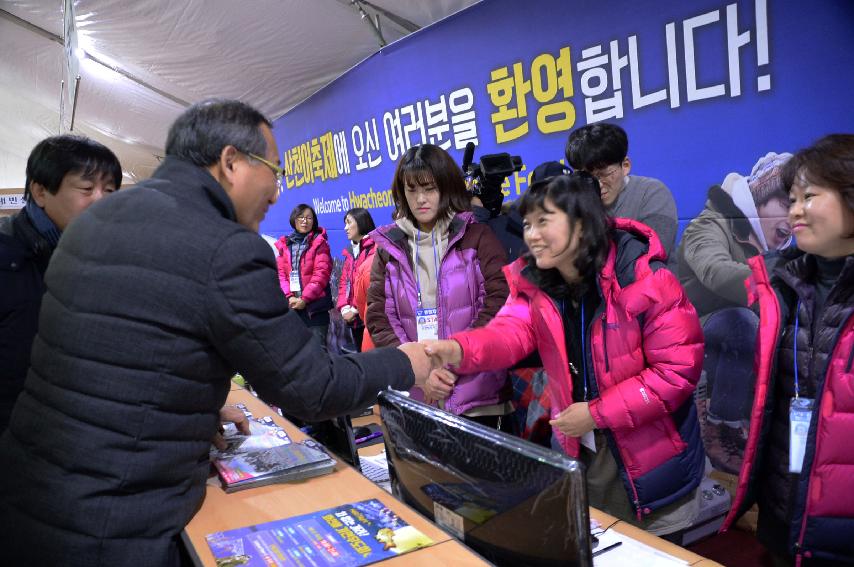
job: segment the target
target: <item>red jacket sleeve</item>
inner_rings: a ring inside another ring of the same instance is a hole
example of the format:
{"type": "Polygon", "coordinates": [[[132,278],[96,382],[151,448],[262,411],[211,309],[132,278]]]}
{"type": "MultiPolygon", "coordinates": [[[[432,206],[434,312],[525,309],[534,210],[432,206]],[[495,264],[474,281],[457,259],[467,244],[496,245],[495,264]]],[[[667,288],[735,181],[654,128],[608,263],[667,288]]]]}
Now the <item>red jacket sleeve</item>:
{"type": "MultiPolygon", "coordinates": [[[[367,298],[368,288],[370,284],[371,269],[373,260],[373,253],[371,253],[359,266],[353,275],[353,305],[357,310],[362,321],[365,321],[367,316],[367,298]]],[[[366,326],[363,333],[363,339],[361,347],[363,352],[373,349],[374,345],[369,331],[366,326]]]]}
{"type": "Polygon", "coordinates": [[[325,293],[330,280],[332,264],[330,249],[325,235],[318,234],[313,245],[317,247],[313,260],[312,271],[307,284],[303,286],[302,297],[307,304],[323,297],[325,293]]]}
{"type": "Polygon", "coordinates": [[[634,428],[658,419],[677,410],[693,393],[702,368],[704,348],[702,330],[695,309],[689,302],[675,276],[666,269],[659,269],[642,284],[649,286],[650,304],[643,317],[642,345],[646,366],[639,374],[615,384],[600,392],[600,397],[590,401],[589,409],[598,428],[634,428]]]}
{"type": "Polygon", "coordinates": [[[290,297],[290,280],[289,280],[291,268],[290,255],[286,242],[286,237],[282,237],[276,241],[276,248],[278,252],[277,259],[277,268],[280,286],[283,293],[288,297],[290,297]]]}
{"type": "Polygon", "coordinates": [[[352,255],[344,251],[344,262],[338,284],[338,296],[336,306],[338,310],[349,304],[348,289],[348,284],[350,284],[351,292],[353,287],[355,278],[353,270],[354,261],[352,255]]]}
{"type": "Polygon", "coordinates": [[[360,264],[353,274],[352,292],[353,298],[353,305],[357,310],[361,319],[366,320],[368,288],[370,284],[371,270],[373,259],[373,253],[360,264]]]}
{"type": "Polygon", "coordinates": [[[510,367],[530,354],[536,349],[536,340],[531,315],[531,307],[528,298],[516,296],[508,298],[507,302],[498,313],[486,326],[468,330],[450,336],[461,345],[463,354],[462,360],[457,369],[462,374],[504,369],[510,367]]]}

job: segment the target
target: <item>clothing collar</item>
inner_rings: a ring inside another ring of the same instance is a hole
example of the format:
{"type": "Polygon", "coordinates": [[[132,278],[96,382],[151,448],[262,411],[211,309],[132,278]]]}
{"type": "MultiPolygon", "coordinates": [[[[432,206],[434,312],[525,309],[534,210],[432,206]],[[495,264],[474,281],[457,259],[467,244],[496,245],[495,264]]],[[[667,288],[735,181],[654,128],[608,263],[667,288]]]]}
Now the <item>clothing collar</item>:
{"type": "MultiPolygon", "coordinates": [[[[822,260],[811,254],[801,253],[789,261],[775,267],[773,271],[774,275],[780,278],[785,284],[796,292],[801,298],[806,299],[812,296],[812,286],[810,285],[819,274],[820,267],[819,262],[826,262],[825,266],[838,261],[822,260]]],[[[840,270],[833,287],[841,287],[846,298],[854,291],[854,255],[850,255],[840,260],[842,264],[840,269],[837,263],[836,268],[840,270]]]]}
{"type": "Polygon", "coordinates": [[[295,230],[291,235],[289,235],[288,239],[290,243],[295,243],[302,244],[308,238],[311,233],[301,233],[295,230]]]}
{"type": "Polygon", "coordinates": [[[55,249],[62,233],[52,220],[48,216],[42,207],[29,200],[23,210],[35,231],[43,238],[52,249],[55,249]]]}
{"type": "MultiPolygon", "coordinates": [[[[395,223],[409,238],[413,239],[417,238],[420,232],[421,238],[424,238],[424,234],[428,235],[431,233],[425,233],[416,226],[415,223],[406,217],[402,217],[395,220],[395,223]]],[[[430,231],[438,235],[443,235],[448,229],[454,217],[454,213],[450,212],[446,217],[438,219],[432,231],[430,231]]]]}
{"type": "Polygon", "coordinates": [[[152,180],[164,180],[180,189],[172,194],[177,198],[182,198],[195,201],[202,199],[210,202],[222,216],[237,223],[235,208],[231,199],[223,187],[206,168],[191,163],[175,156],[167,156],[152,176],[152,180]]]}

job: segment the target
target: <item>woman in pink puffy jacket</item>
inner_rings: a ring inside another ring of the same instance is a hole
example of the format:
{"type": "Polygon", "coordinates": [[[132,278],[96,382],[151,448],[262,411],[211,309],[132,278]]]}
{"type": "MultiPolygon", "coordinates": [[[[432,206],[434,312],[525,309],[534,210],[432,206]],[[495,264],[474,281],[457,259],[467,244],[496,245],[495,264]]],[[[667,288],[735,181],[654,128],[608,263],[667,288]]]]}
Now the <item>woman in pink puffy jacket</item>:
{"type": "Polygon", "coordinates": [[[319,339],[323,348],[326,349],[326,339],[329,323],[329,310],[333,307],[329,284],[332,266],[332,261],[326,231],[317,225],[317,219],[314,209],[307,204],[298,204],[290,214],[290,223],[295,231],[287,237],[283,236],[276,242],[278,271],[281,288],[288,299],[290,308],[296,310],[303,321],[319,339]]]}
{"type": "Polygon", "coordinates": [[[695,493],[704,471],[704,456],[696,411],[692,396],[703,362],[703,338],[698,318],[676,277],[663,266],[667,256],[653,229],[635,220],[608,218],[601,202],[598,180],[584,171],[545,179],[532,185],[521,200],[519,211],[524,218],[524,238],[530,253],[504,268],[511,292],[505,305],[487,326],[456,333],[447,340],[428,344],[428,351],[463,373],[510,367],[538,349],[548,377],[554,446],[586,464],[590,505],[637,524],[660,536],[689,526],[697,512],[695,493]]]}

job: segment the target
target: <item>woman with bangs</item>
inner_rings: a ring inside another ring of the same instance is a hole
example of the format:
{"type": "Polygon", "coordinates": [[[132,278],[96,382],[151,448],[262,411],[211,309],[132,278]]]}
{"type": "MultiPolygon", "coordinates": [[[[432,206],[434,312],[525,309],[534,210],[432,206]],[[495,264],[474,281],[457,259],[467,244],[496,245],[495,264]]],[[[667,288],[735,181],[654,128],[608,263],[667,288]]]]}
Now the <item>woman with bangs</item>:
{"type": "MultiPolygon", "coordinates": [[[[486,225],[478,224],[470,211],[470,200],[460,168],[446,151],[435,145],[426,144],[408,149],[398,163],[392,187],[396,208],[393,223],[379,228],[370,234],[377,248],[372,268],[367,298],[366,324],[375,346],[393,346],[420,340],[445,338],[456,332],[485,325],[496,314],[507,298],[508,286],[501,270],[507,259],[502,245],[486,225]]],[[[414,390],[413,394],[448,411],[499,429],[510,426],[502,417],[511,412],[509,384],[504,369],[458,375],[446,369],[437,369],[432,372],[423,390],[414,390]]]]}
{"type": "Polygon", "coordinates": [[[704,471],[704,454],[692,395],[701,370],[704,344],[698,318],[676,277],[664,267],[665,251],[654,230],[635,220],[608,217],[601,200],[598,180],[584,171],[548,178],[533,184],[522,198],[519,212],[524,218],[524,237],[529,253],[504,269],[512,292],[506,304],[487,326],[454,334],[447,340],[429,343],[426,350],[462,374],[510,367],[538,349],[548,376],[554,446],[586,464],[589,504],[621,519],[634,523],[659,536],[688,527],[698,511],[695,493],[704,471]]]}

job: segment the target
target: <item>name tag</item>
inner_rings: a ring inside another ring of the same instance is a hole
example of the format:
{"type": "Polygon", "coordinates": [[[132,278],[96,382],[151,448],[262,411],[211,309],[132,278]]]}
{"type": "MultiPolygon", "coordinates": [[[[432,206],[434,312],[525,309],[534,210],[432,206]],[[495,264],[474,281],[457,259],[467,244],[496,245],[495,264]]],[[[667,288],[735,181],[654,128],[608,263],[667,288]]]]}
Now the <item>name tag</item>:
{"type": "Polygon", "coordinates": [[[416,309],[417,335],[419,341],[427,339],[438,340],[438,319],[436,307],[431,309],[416,309]]]}
{"type": "Polygon", "coordinates": [[[298,270],[292,270],[290,274],[289,281],[289,285],[291,293],[297,293],[301,291],[300,275],[298,270]]]}
{"type": "Polygon", "coordinates": [[[580,440],[581,445],[587,448],[594,453],[597,453],[594,431],[590,431],[584,434],[583,434],[580,440]]]}
{"type": "Polygon", "coordinates": [[[814,406],[814,400],[807,398],[792,398],[790,401],[790,427],[789,472],[794,473],[801,473],[809,429],[814,406]]]}

